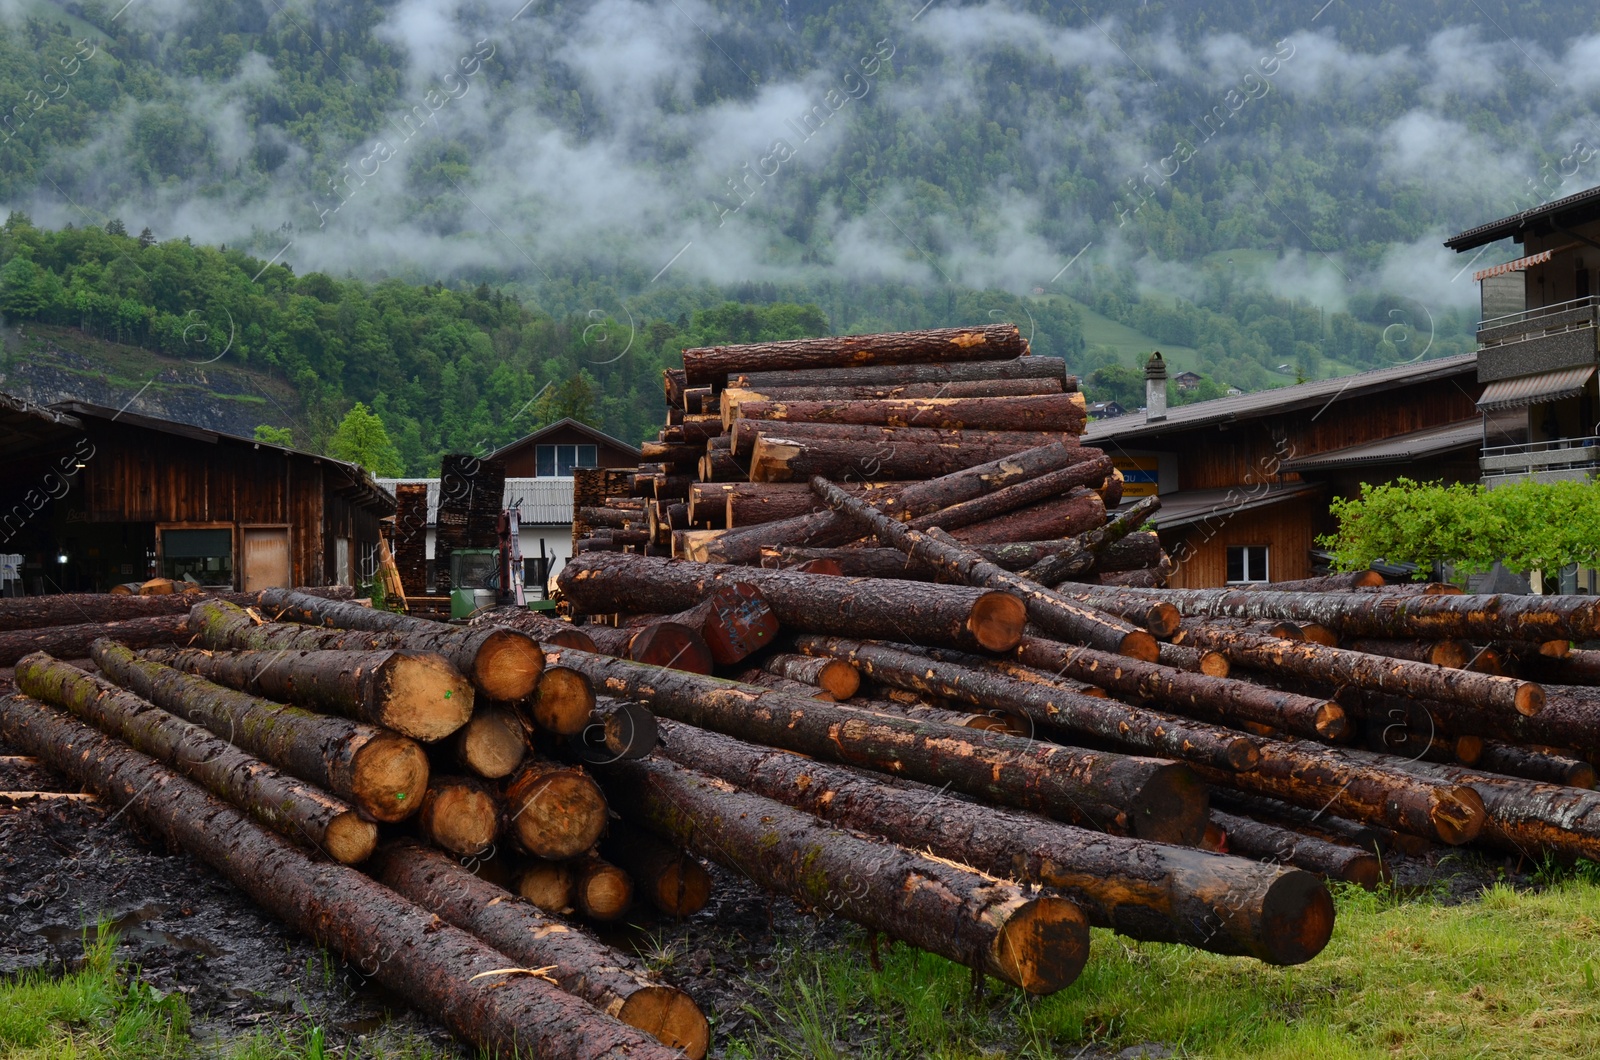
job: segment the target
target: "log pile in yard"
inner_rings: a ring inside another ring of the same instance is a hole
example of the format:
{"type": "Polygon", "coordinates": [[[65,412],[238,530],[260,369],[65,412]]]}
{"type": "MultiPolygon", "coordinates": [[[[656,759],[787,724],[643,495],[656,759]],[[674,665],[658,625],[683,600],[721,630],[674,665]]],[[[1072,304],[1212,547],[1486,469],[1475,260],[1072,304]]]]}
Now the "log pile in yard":
{"type": "Polygon", "coordinates": [[[1129,498],[1109,455],[1080,444],[1084,402],[1060,360],[1033,356],[1014,326],[996,326],[690,350],[666,377],[667,423],[636,469],[575,472],[574,556],[557,575],[562,617],[500,607],[451,626],[294,591],[103,610],[58,643],[89,646],[97,677],[29,648],[22,695],[0,701],[0,733],[237,876],[232,843],[268,859],[282,876],[241,882],[267,906],[338,949],[360,953],[375,909],[382,938],[417,957],[407,996],[478,1043],[499,1043],[528,1017],[579,1055],[596,1042],[646,1056],[656,1042],[703,1056],[708,1026],[696,1003],[585,934],[582,924],[643,916],[710,916],[711,861],[821,914],[835,914],[1036,995],[1068,988],[1089,959],[1089,928],[1286,965],[1315,959],[1334,929],[1327,878],[1378,886],[1392,853],[1463,846],[1528,857],[1600,857],[1600,656],[1570,645],[1600,639],[1600,605],[1593,598],[1474,596],[1386,585],[1370,571],[1239,590],[1164,589],[1173,562],[1149,524],[1159,498],[1129,498]],[[481,996],[439,968],[543,968],[549,981],[481,996]],[[179,794],[160,803],[135,797],[152,777],[179,794]],[[330,858],[364,866],[321,877],[307,859],[330,858]],[[428,911],[440,942],[410,933],[428,911]],[[234,746],[194,766],[218,737],[234,746]],[[334,844],[335,820],[360,833],[334,844]]]}

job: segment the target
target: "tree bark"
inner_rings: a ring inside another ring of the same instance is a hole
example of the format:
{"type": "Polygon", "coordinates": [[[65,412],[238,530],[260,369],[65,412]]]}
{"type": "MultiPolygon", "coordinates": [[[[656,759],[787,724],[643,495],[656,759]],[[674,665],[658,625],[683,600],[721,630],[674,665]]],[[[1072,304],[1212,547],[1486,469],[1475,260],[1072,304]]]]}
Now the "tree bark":
{"type": "Polygon", "coordinates": [[[1218,678],[1228,677],[1231,671],[1231,667],[1226,657],[1213,651],[1163,642],[1160,646],[1160,655],[1158,661],[1161,665],[1218,678]]]}
{"type": "Polygon", "coordinates": [[[607,809],[606,800],[593,780],[582,770],[542,761],[527,763],[505,789],[505,807],[509,820],[509,833],[526,853],[553,860],[575,857],[594,846],[605,828],[607,809]]]}
{"type": "MultiPolygon", "coordinates": [[[[1097,568],[1099,557],[1138,528],[1161,507],[1158,497],[1143,498],[1125,512],[1119,513],[1103,526],[1080,535],[1065,548],[1041,559],[1026,570],[1025,576],[1039,584],[1054,586],[1076,576],[1097,568]]],[[[1160,553],[1159,539],[1156,539],[1155,552],[1160,553]]]]}
{"type": "Polygon", "coordinates": [[[1542,687],[1528,682],[1310,644],[1263,637],[1257,634],[1198,625],[1184,628],[1184,643],[1224,653],[1233,663],[1324,682],[1353,684],[1361,688],[1425,698],[1448,699],[1479,708],[1531,716],[1543,709],[1546,697],[1542,687]]]}
{"type": "Polygon", "coordinates": [[[639,893],[654,907],[667,915],[680,918],[694,915],[708,904],[712,888],[711,876],[697,858],[678,847],[667,844],[653,834],[619,821],[613,823],[601,848],[603,855],[627,871],[633,879],[639,893]]]}
{"type": "Polygon", "coordinates": [[[967,545],[994,544],[1054,537],[1065,537],[1086,532],[1104,524],[1106,513],[1105,503],[1096,491],[1079,488],[1062,496],[957,529],[950,535],[953,540],[967,545]]]}
{"type": "Polygon", "coordinates": [[[1069,392],[1077,389],[1077,379],[1067,373],[1064,359],[1049,357],[1023,356],[1008,360],[872,365],[859,367],[768,371],[755,368],[729,379],[729,384],[745,387],[788,386],[798,387],[844,385],[888,385],[932,382],[939,383],[977,380],[1039,378],[1062,380],[1062,389],[1069,392]]]}
{"type": "Polygon", "coordinates": [[[986,561],[981,556],[958,545],[935,530],[925,534],[905,526],[819,477],[811,479],[812,490],[835,511],[856,522],[862,533],[870,533],[909,556],[919,556],[967,584],[1010,592],[1023,600],[1028,618],[1059,636],[1087,643],[1114,653],[1152,660],[1160,653],[1152,636],[1119,620],[1076,605],[1043,588],[986,561]]]}
{"type": "Polygon", "coordinates": [[[609,766],[606,784],[624,814],[760,884],[996,977],[1031,994],[1049,994],[1068,986],[1080,973],[1088,955],[1088,926],[1082,912],[1070,901],[1056,896],[1031,896],[1013,884],[949,862],[933,860],[883,840],[834,829],[816,818],[663,759],[609,766]]]}
{"type": "Polygon", "coordinates": [[[1383,588],[1387,583],[1383,575],[1371,569],[1280,582],[1247,584],[1239,587],[1243,591],[1302,592],[1342,592],[1359,589],[1383,588]]]}
{"type": "Polygon", "coordinates": [[[273,650],[212,652],[201,649],[152,649],[145,657],[250,694],[286,701],[372,723],[427,743],[443,739],[464,725],[473,710],[473,689],[442,656],[426,652],[394,651],[273,650]]]}
{"type": "MultiPolygon", "coordinates": [[[[0,598],[0,632],[37,631],[47,627],[96,624],[187,613],[196,602],[202,600],[222,600],[244,606],[252,606],[258,602],[259,593],[228,593],[216,594],[196,592],[148,596],[90,593],[0,598]]],[[[346,601],[352,598],[353,590],[348,587],[315,588],[315,593],[346,601]]]]}
{"type": "Polygon", "coordinates": [[[500,779],[514,772],[528,751],[527,736],[520,722],[510,710],[490,705],[479,705],[465,725],[453,735],[453,749],[456,762],[477,776],[487,779],[500,779]]]}
{"type": "Polygon", "coordinates": [[[1317,955],[1329,939],[1335,914],[1325,887],[1305,874],[1190,849],[1090,832],[1021,812],[977,804],[934,791],[746,743],[685,725],[666,725],[666,756],[764,797],[776,799],[843,827],[879,834],[908,848],[922,849],[991,874],[1054,888],[1079,905],[1092,925],[1111,928],[1136,939],[1185,944],[1218,953],[1253,956],[1273,964],[1296,964],[1317,955]]]}
{"type": "Polygon", "coordinates": [[[921,700],[907,701],[891,698],[858,698],[840,704],[850,709],[897,718],[904,718],[927,724],[936,724],[983,731],[990,731],[1030,737],[1034,736],[1034,726],[1031,720],[1016,713],[997,708],[974,711],[958,709],[961,705],[948,706],[928,703],[921,700]]]}
{"type": "Polygon", "coordinates": [[[980,708],[997,707],[1028,717],[1044,730],[1070,740],[1073,734],[1087,735],[1127,751],[1211,765],[1230,770],[1249,770],[1256,758],[1253,740],[1237,732],[1112,700],[1087,697],[1051,681],[1045,673],[1030,681],[937,658],[914,654],[885,645],[802,634],[796,644],[804,653],[846,659],[872,680],[909,691],[967,702],[980,708]]]}
{"type": "Polygon", "coordinates": [[[360,818],[348,804],[281,772],[199,726],[175,716],[103,678],[38,653],[21,660],[16,667],[17,687],[30,696],[69,710],[98,729],[183,774],[278,833],[323,852],[340,863],[351,864],[365,860],[377,845],[377,826],[360,818]]]}
{"type": "Polygon", "coordinates": [[[557,653],[563,664],[582,669],[612,694],[646,702],[657,715],[828,760],[880,766],[889,771],[1003,804],[1031,809],[1093,828],[1162,841],[1194,844],[1203,832],[1207,798],[1188,768],[1172,762],[1071,749],[992,732],[966,731],[957,739],[947,730],[909,720],[867,716],[856,710],[759,690],[712,678],[656,669],[565,649],[557,653]]]}
{"type": "MultiPolygon", "coordinates": [[[[829,560],[839,563],[842,574],[855,577],[877,577],[932,581],[948,579],[933,565],[890,548],[839,547],[822,549],[784,546],[770,551],[780,569],[815,560],[829,560]]],[[[1049,557],[1070,550],[1077,539],[974,545],[971,550],[986,560],[1008,571],[1023,571],[1049,557]]],[[[1122,571],[1159,563],[1162,553],[1158,537],[1153,533],[1136,533],[1111,546],[1097,558],[1088,563],[1087,571],[1122,571]]],[[[1047,584],[1044,580],[1027,575],[1032,580],[1047,584]]],[[[806,486],[807,496],[815,499],[806,486]]]]}
{"type": "Polygon", "coordinates": [[[1370,637],[1524,641],[1583,640],[1600,638],[1600,598],[1589,596],[1473,595],[1431,595],[1368,589],[1348,592],[1282,592],[1236,589],[1145,590],[1144,595],[1170,602],[1189,617],[1223,617],[1317,622],[1351,637],[1370,637]]]}
{"type": "MultiPolygon", "coordinates": [[[[733,483],[699,487],[705,497],[707,488],[721,490],[720,501],[727,527],[746,527],[776,522],[823,511],[806,483],[733,483]]],[[[852,483],[840,483],[842,489],[852,492],[872,492],[875,498],[898,494],[908,484],[900,483],[852,483]]]]}
{"type": "MultiPolygon", "coordinates": [[[[1029,506],[1043,507],[1043,502],[1072,495],[1081,487],[1095,488],[1112,469],[1111,459],[1098,450],[1081,450],[1086,459],[1082,462],[910,520],[906,525],[912,530],[926,530],[934,527],[951,531],[1007,516],[1029,506]]],[[[1105,508],[1102,500],[1099,510],[1103,519],[1105,508]]]]}
{"type": "Polygon", "coordinates": [[[1034,442],[987,445],[913,444],[900,441],[870,449],[853,440],[835,441],[789,437],[779,424],[770,424],[754,440],[748,474],[742,476],[755,483],[805,482],[813,474],[833,479],[886,481],[923,480],[988,463],[1031,447],[1034,442]]]}
{"type": "Polygon", "coordinates": [[[729,677],[742,683],[798,697],[803,697],[830,703],[836,702],[835,696],[825,690],[809,684],[778,675],[757,667],[730,673],[729,677]]]}
{"type": "Polygon", "coordinates": [[[373,864],[373,875],[381,883],[453,926],[469,933],[526,968],[543,967],[560,988],[615,1018],[698,1060],[708,1047],[708,1024],[697,1005],[681,990],[652,981],[626,957],[522,902],[508,901],[503,890],[481,880],[449,858],[405,839],[386,844],[373,864]]]}
{"type": "Polygon", "coordinates": [[[744,402],[822,401],[827,402],[943,398],[991,398],[1063,394],[1062,379],[1044,379],[980,380],[886,384],[834,384],[814,386],[730,387],[721,392],[719,407],[725,425],[736,417],[738,406],[744,402]]]}
{"type": "Polygon", "coordinates": [[[1014,324],[998,324],[975,328],[952,328],[859,336],[827,337],[740,345],[687,349],[683,354],[685,384],[720,386],[730,373],[853,368],[868,366],[1005,360],[1026,355],[1029,345],[1014,324]]]}
{"type": "Polygon", "coordinates": [[[1585,757],[1600,756],[1600,698],[1592,689],[1574,686],[1548,686],[1545,709],[1529,718],[1508,712],[1485,711],[1469,703],[1444,699],[1417,699],[1382,694],[1351,687],[1342,688],[1337,699],[1351,714],[1385,719],[1391,724],[1426,733],[1437,731],[1456,736],[1474,736],[1522,745],[1570,748],[1585,757]]]}
{"type": "Polygon", "coordinates": [[[1034,430],[976,430],[919,426],[915,427],[787,421],[779,422],[755,419],[736,420],[723,437],[730,452],[736,456],[750,454],[759,435],[778,436],[807,443],[855,443],[859,454],[882,457],[898,446],[926,447],[946,446],[971,447],[1016,445],[1020,450],[1052,443],[1078,448],[1082,444],[1077,432],[1045,432],[1034,430]]]}
{"type": "Polygon", "coordinates": [[[0,698],[0,732],[6,742],[47,760],[51,767],[122,805],[173,845],[204,860],[266,910],[347,959],[404,1000],[481,1049],[508,1054],[638,1060],[665,1060],[680,1055],[541,979],[529,976],[476,976],[505,969],[514,962],[472,936],[439,920],[353,868],[318,862],[163,766],[67,717],[48,712],[22,697],[0,698]]]}
{"type": "Polygon", "coordinates": [[[488,698],[504,701],[520,699],[531,693],[540,678],[544,660],[537,644],[526,633],[494,627],[466,630],[348,604],[331,603],[281,590],[267,590],[279,603],[262,605],[265,609],[307,624],[303,628],[290,622],[262,625],[244,611],[219,602],[200,603],[190,614],[189,626],[208,647],[256,649],[328,649],[347,650],[402,649],[440,654],[488,698]],[[337,630],[314,628],[325,625],[337,625],[337,630]],[[371,625],[342,625],[348,622],[367,622],[371,625]],[[399,620],[403,625],[388,625],[390,619],[399,620]],[[327,616],[327,622],[316,620],[319,615],[327,616]]]}
{"type": "Polygon", "coordinates": [[[187,628],[188,617],[182,613],[104,622],[96,622],[0,632],[0,667],[12,667],[24,656],[37,652],[44,652],[58,658],[82,658],[87,656],[90,644],[98,638],[109,637],[134,649],[162,646],[182,646],[190,640],[187,628]]]}
{"type": "MultiPolygon", "coordinates": [[[[738,418],[767,421],[840,423],[878,426],[973,430],[1033,430],[1082,434],[1086,423],[1085,402],[1082,394],[1063,394],[1007,398],[937,398],[872,401],[746,401],[737,408],[738,418]]],[[[731,420],[724,419],[724,427],[731,427],[731,420]]]]}
{"type": "Polygon", "coordinates": [[[1137,696],[1181,713],[1200,712],[1203,717],[1227,726],[1243,719],[1311,738],[1337,740],[1349,729],[1344,710],[1329,700],[1283,692],[1244,681],[1211,677],[1154,663],[1147,663],[1035,637],[1025,637],[1015,653],[1017,660],[1036,669],[1085,681],[1117,694],[1137,696]]]}
{"type": "Polygon", "coordinates": [[[141,658],[125,647],[106,640],[94,643],[90,655],[106,677],[177,716],[201,726],[252,755],[340,797],[374,820],[393,823],[414,814],[429,780],[429,764],[425,753],[415,741],[378,727],[263,700],[141,658]]]}
{"type": "Polygon", "coordinates": [[[594,644],[586,630],[568,622],[557,620],[531,611],[513,608],[502,608],[473,617],[471,621],[474,625],[481,623],[514,628],[526,633],[542,645],[570,647],[588,651],[596,651],[594,644]]]}
{"type": "Polygon", "coordinates": [[[779,653],[766,659],[762,665],[767,672],[819,688],[827,692],[837,701],[848,700],[858,692],[861,682],[860,674],[853,665],[840,659],[808,656],[788,653],[779,653]]]}
{"type": "Polygon", "coordinates": [[[1381,638],[1355,638],[1344,645],[1348,650],[1390,658],[1429,664],[1446,668],[1459,669],[1464,668],[1476,653],[1470,644],[1457,640],[1405,640],[1381,638]]]}
{"type": "Polygon", "coordinates": [[[1483,772],[1581,789],[1594,789],[1597,782],[1596,767],[1582,759],[1548,750],[1525,748],[1503,743],[1484,741],[1474,762],[1466,763],[1483,772]]]}
{"type": "Polygon", "coordinates": [[[963,586],[930,586],[885,580],[853,579],[615,554],[585,554],[568,561],[557,580],[563,594],[580,611],[595,614],[622,612],[673,612],[701,601],[717,586],[746,583],[758,589],[784,628],[855,636],[875,636],[984,651],[1010,651],[1020,639],[1025,619],[1025,605],[1014,595],[963,586]]]}
{"type": "Polygon", "coordinates": [[[1292,829],[1213,809],[1212,817],[1225,834],[1227,852],[1267,862],[1290,865],[1305,871],[1356,884],[1368,890],[1374,890],[1384,878],[1385,872],[1381,858],[1373,851],[1332,842],[1303,834],[1292,829]]]}
{"type": "Polygon", "coordinates": [[[431,780],[416,819],[418,833],[431,844],[457,856],[481,855],[491,850],[499,830],[499,806],[489,789],[480,780],[462,776],[435,776],[431,780]]]}

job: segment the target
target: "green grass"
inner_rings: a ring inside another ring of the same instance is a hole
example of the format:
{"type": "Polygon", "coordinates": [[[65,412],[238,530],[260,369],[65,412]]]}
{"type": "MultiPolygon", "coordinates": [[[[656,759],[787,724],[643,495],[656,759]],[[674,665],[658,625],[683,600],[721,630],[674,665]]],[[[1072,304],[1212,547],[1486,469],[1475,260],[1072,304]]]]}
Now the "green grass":
{"type": "Polygon", "coordinates": [[[974,999],[968,970],[899,945],[884,954],[884,971],[874,973],[858,952],[793,952],[778,962],[795,970],[787,984],[752,1009],[770,1033],[766,1040],[729,1043],[732,1056],[840,1057],[1071,1057],[1091,1043],[1114,1050],[1149,1042],[1164,1043],[1185,1056],[1339,1060],[1374,1057],[1507,1058],[1594,1056],[1600,1049],[1600,889],[1587,879],[1568,878],[1537,894],[1496,886],[1474,902],[1449,907],[1432,900],[1341,889],[1337,930],[1328,948],[1309,964],[1285,969],[1161,944],[1137,944],[1096,929],[1089,965],[1077,983],[1052,997],[1037,1000],[993,988],[985,999],[974,999]]]}
{"type": "Polygon", "coordinates": [[[1174,374],[1193,369],[1198,371],[1198,351],[1189,347],[1165,344],[1154,338],[1096,312],[1079,301],[1068,299],[1079,310],[1084,341],[1088,344],[1109,347],[1116,351],[1121,362],[1130,365],[1143,362],[1153,350],[1160,350],[1174,374]]]}

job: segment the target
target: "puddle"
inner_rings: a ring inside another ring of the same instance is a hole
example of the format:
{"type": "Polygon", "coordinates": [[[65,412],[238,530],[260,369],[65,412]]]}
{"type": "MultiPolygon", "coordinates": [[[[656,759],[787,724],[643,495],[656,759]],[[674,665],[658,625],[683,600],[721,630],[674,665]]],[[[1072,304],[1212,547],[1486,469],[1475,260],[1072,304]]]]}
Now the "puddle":
{"type": "MultiPolygon", "coordinates": [[[[123,941],[140,941],[157,945],[165,945],[181,951],[194,952],[210,958],[222,957],[226,952],[199,937],[176,934],[147,926],[149,922],[166,914],[170,907],[158,903],[145,905],[119,915],[111,921],[111,927],[123,941]]],[[[93,941],[98,937],[99,925],[48,925],[34,932],[56,946],[78,945],[84,938],[93,941]]]]}

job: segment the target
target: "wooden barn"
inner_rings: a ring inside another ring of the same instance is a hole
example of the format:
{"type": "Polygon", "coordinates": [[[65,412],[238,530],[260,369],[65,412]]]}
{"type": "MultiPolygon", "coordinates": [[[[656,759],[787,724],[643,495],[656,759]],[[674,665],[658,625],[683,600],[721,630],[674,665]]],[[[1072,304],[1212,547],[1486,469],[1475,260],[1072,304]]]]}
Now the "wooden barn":
{"type": "Polygon", "coordinates": [[[371,562],[379,537],[379,521],[394,512],[394,499],[358,466],[300,451],[73,400],[43,407],[0,393],[0,553],[20,555],[20,581],[24,592],[103,591],[119,583],[162,577],[245,590],[288,585],[356,584],[371,562]]]}
{"type": "Polygon", "coordinates": [[[1402,476],[1421,481],[1476,482],[1484,427],[1476,402],[1481,391],[1475,353],[1405,364],[1359,374],[1167,408],[1165,367],[1157,353],[1147,368],[1147,409],[1112,419],[1091,420],[1084,442],[1109,452],[1126,479],[1125,498],[1159,495],[1164,505],[1152,521],[1178,568],[1170,582],[1176,587],[1217,587],[1233,583],[1295,580],[1313,575],[1315,538],[1334,529],[1328,506],[1332,497],[1357,495],[1362,483],[1383,483],[1402,476]]]}

